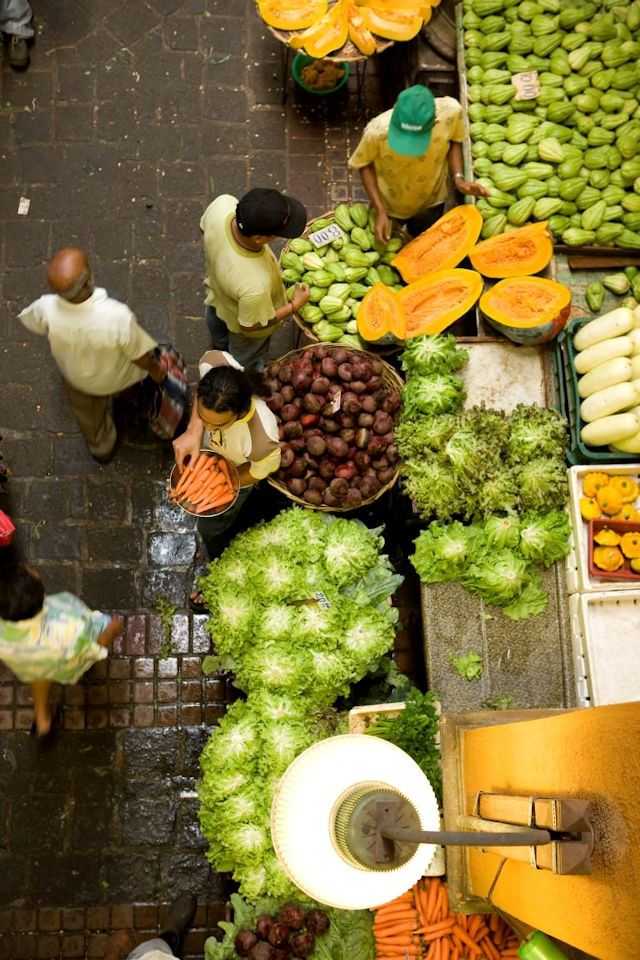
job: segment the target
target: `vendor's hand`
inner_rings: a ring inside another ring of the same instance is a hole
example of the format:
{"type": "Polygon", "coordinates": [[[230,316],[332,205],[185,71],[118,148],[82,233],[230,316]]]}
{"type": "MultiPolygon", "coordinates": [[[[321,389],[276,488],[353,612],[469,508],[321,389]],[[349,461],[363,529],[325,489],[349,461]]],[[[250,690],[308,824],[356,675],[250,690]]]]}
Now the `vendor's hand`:
{"type": "Polygon", "coordinates": [[[377,212],[375,226],[375,236],[379,244],[383,246],[387,244],[391,238],[392,230],[392,226],[390,218],[384,209],[381,209],[377,212]]]}
{"type": "Polygon", "coordinates": [[[458,176],[455,181],[455,185],[458,192],[464,195],[467,195],[479,197],[487,197],[490,195],[488,189],[479,183],[474,181],[469,181],[458,176]]]}
{"type": "Polygon", "coordinates": [[[297,284],[291,301],[293,309],[296,312],[308,302],[310,294],[310,287],[306,284],[297,284]]]}
{"type": "Polygon", "coordinates": [[[180,473],[181,473],[187,464],[194,466],[199,457],[202,441],[202,430],[195,431],[188,430],[173,441],[173,445],[175,460],[180,473]]]}
{"type": "Polygon", "coordinates": [[[121,635],[124,631],[124,617],[117,615],[112,617],[108,625],[102,632],[97,639],[97,642],[102,646],[106,647],[110,645],[114,639],[121,635]]]}

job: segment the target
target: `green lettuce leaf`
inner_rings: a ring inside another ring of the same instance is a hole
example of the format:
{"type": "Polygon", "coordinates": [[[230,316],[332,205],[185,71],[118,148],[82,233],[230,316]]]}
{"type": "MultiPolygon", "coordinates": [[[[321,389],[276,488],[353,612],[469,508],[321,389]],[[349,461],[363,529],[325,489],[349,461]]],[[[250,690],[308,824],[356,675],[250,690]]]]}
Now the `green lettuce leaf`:
{"type": "Polygon", "coordinates": [[[451,373],[459,369],[467,363],[469,356],[468,351],[458,347],[455,337],[451,335],[437,336],[426,335],[410,338],[401,356],[403,370],[412,375],[416,374],[429,376],[434,374],[451,373]]]}
{"type": "Polygon", "coordinates": [[[527,514],[522,519],[520,549],[524,557],[530,561],[539,563],[546,567],[563,558],[568,554],[570,547],[570,523],[566,511],[556,510],[541,514],[527,514]]]}
{"type": "Polygon", "coordinates": [[[548,596],[542,585],[539,575],[531,575],[518,597],[509,604],[503,607],[503,613],[512,620],[521,620],[539,615],[546,609],[548,602],[548,596]]]}

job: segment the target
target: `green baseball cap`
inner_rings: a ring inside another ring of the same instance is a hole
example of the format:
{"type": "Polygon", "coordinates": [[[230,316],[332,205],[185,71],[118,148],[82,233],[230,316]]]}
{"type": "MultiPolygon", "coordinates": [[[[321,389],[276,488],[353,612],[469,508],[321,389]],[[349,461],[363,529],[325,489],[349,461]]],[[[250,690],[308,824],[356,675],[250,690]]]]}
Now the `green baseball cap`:
{"type": "Polygon", "coordinates": [[[424,155],[429,147],[433,127],[436,117],[436,103],[432,93],[425,85],[415,85],[405,90],[399,95],[393,110],[388,133],[388,142],[391,149],[401,155],[418,157],[424,155]]]}

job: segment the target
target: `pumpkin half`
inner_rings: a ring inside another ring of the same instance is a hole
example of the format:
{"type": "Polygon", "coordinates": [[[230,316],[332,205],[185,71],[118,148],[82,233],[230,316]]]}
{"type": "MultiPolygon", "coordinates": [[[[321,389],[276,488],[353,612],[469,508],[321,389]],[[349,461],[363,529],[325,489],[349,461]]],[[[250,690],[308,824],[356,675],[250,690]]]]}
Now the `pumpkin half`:
{"type": "Polygon", "coordinates": [[[516,342],[532,344],[546,342],[556,336],[568,320],[571,307],[571,292],[567,287],[554,281],[538,277],[504,278],[486,292],[480,300],[480,308],[483,314],[497,330],[516,342]]]}
{"type": "Polygon", "coordinates": [[[348,12],[346,3],[342,0],[338,0],[321,18],[316,20],[307,30],[293,36],[290,41],[290,45],[297,49],[303,48],[309,56],[319,59],[323,58],[333,51],[342,48],[348,39],[348,12]]]}
{"type": "Polygon", "coordinates": [[[328,5],[327,0],[258,0],[258,10],[261,17],[271,28],[290,31],[301,30],[310,27],[326,14],[328,5]]]}
{"type": "Polygon", "coordinates": [[[409,41],[418,34],[425,19],[418,13],[406,11],[397,12],[393,8],[380,5],[375,7],[371,6],[361,7],[360,10],[365,26],[370,32],[386,39],[397,41],[409,41]]]}
{"type": "Polygon", "coordinates": [[[405,338],[427,334],[434,335],[439,333],[466,313],[477,301],[482,291],[483,283],[481,276],[474,271],[462,269],[449,269],[432,273],[409,285],[395,295],[405,315],[405,338]]]}
{"type": "Polygon", "coordinates": [[[411,283],[432,272],[450,269],[457,266],[469,252],[479,237],[483,222],[482,216],[473,204],[462,204],[450,210],[433,225],[400,250],[392,263],[407,283],[411,283]]]}
{"type": "Polygon", "coordinates": [[[397,294],[384,284],[378,283],[373,286],[363,299],[357,315],[357,325],[360,336],[367,341],[374,342],[379,340],[390,333],[398,339],[404,339],[405,333],[405,316],[397,294]]]}
{"type": "Polygon", "coordinates": [[[363,55],[368,56],[372,55],[376,52],[377,46],[376,41],[372,33],[366,27],[363,19],[354,3],[348,3],[348,35],[350,40],[363,55]]]}
{"type": "Polygon", "coordinates": [[[478,244],[468,254],[474,268],[485,276],[491,278],[503,278],[527,276],[538,273],[548,265],[553,255],[553,246],[545,221],[510,231],[490,238],[478,244]]]}

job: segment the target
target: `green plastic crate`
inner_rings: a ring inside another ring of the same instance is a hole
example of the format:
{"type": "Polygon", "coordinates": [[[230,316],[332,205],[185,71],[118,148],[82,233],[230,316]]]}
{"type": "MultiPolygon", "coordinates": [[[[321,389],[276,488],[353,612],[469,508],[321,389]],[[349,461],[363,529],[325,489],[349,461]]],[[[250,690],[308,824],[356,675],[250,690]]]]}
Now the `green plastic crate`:
{"type": "Polygon", "coordinates": [[[581,400],[578,390],[578,378],[574,363],[576,352],[573,346],[573,338],[576,332],[593,318],[589,317],[580,317],[573,320],[557,337],[554,346],[554,366],[559,388],[561,411],[569,425],[570,443],[566,451],[566,459],[571,465],[588,464],[638,463],[640,455],[613,451],[603,448],[590,447],[583,443],[579,435],[584,424],[580,417],[579,411],[581,400]]]}

